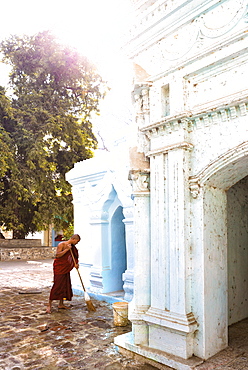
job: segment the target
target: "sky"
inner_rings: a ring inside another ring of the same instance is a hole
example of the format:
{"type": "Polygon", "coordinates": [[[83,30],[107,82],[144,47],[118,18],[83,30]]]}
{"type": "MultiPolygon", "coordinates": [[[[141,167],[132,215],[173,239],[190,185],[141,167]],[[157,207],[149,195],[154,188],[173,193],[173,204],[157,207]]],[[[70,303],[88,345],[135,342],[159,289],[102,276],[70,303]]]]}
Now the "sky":
{"type": "MultiPolygon", "coordinates": [[[[20,36],[25,34],[29,35],[33,35],[41,31],[50,30],[58,39],[63,44],[69,45],[76,48],[81,54],[87,56],[96,66],[100,74],[111,89],[102,105],[102,117],[96,121],[96,131],[101,126],[108,126],[102,134],[107,138],[110,133],[115,131],[114,127],[118,118],[125,123],[129,119],[123,116],[129,113],[129,99],[131,75],[131,68],[130,64],[121,48],[123,37],[130,26],[131,22],[130,4],[129,0],[72,0],[68,1],[60,0],[44,0],[40,1],[28,0],[8,0],[1,4],[0,41],[4,40],[14,34],[20,36]],[[101,124],[100,119],[106,122],[101,124]]],[[[7,81],[8,69],[0,62],[0,85],[6,85],[7,81]]],[[[123,122],[119,124],[123,127],[123,122]]],[[[112,143],[115,138],[111,138],[112,143]]]]}

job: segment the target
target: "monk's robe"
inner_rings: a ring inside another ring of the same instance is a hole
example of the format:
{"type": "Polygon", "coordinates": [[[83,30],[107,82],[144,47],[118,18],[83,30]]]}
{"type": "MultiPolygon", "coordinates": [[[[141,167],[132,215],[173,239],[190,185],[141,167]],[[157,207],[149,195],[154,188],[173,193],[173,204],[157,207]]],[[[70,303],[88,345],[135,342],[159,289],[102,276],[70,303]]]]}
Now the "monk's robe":
{"type": "MultiPolygon", "coordinates": [[[[54,277],[54,283],[50,293],[50,300],[60,300],[65,298],[70,301],[73,295],[71,284],[70,273],[74,266],[74,262],[69,249],[62,257],[55,258],[53,265],[54,277]]],[[[71,249],[73,253],[76,263],[78,263],[78,250],[73,244],[71,249]]]]}

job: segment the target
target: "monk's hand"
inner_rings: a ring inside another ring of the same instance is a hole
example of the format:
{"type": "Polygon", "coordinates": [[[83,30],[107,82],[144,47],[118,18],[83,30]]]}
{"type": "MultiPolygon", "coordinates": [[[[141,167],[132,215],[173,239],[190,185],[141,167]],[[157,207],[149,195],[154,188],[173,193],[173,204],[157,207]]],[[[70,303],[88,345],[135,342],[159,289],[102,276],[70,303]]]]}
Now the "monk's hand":
{"type": "Polygon", "coordinates": [[[70,244],[69,245],[68,243],[67,248],[69,251],[72,247],[72,245],[70,244]]]}
{"type": "Polygon", "coordinates": [[[75,264],[75,268],[78,269],[79,269],[79,264],[75,264]]]}

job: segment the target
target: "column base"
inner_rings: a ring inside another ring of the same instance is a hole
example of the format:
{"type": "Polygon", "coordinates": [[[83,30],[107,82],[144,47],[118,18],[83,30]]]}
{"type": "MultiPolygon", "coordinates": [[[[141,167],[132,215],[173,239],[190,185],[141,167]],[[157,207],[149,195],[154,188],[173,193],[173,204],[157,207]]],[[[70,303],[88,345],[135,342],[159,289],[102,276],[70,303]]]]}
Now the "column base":
{"type": "Polygon", "coordinates": [[[160,350],[171,355],[178,356],[185,359],[192,357],[194,350],[194,333],[197,328],[197,324],[193,314],[192,313],[184,314],[175,313],[151,307],[134,305],[133,306],[131,301],[130,306],[129,318],[133,325],[133,332],[134,338],[133,343],[136,345],[147,345],[150,349],[160,350]]]}
{"type": "Polygon", "coordinates": [[[147,346],[139,345],[134,344],[134,337],[132,332],[118,336],[114,339],[114,343],[118,346],[118,349],[120,353],[127,357],[133,358],[137,358],[137,360],[142,361],[160,369],[163,369],[163,365],[171,367],[172,369],[181,370],[190,370],[203,363],[203,360],[197,357],[192,357],[188,359],[184,359],[178,356],[172,355],[157,349],[151,348],[147,346]]]}
{"type": "Polygon", "coordinates": [[[150,348],[160,350],[167,353],[171,355],[178,356],[182,358],[186,359],[190,358],[193,354],[193,346],[194,334],[193,332],[189,333],[181,332],[171,329],[151,324],[148,324],[149,328],[148,333],[149,331],[149,337],[148,342],[150,348]]]}
{"type": "Polygon", "coordinates": [[[126,301],[131,302],[131,301],[133,298],[133,290],[134,286],[133,277],[133,271],[127,270],[122,275],[122,279],[124,283],[123,285],[123,289],[125,293],[124,298],[126,301]]]}
{"type": "Polygon", "coordinates": [[[177,313],[171,311],[163,310],[151,307],[150,307],[141,318],[149,323],[153,324],[183,332],[187,333],[194,332],[197,328],[197,323],[194,316],[192,312],[187,314],[177,313]]]}
{"type": "Polygon", "coordinates": [[[94,292],[102,293],[103,291],[103,278],[101,270],[93,267],[91,267],[90,277],[91,291],[94,292]]]}

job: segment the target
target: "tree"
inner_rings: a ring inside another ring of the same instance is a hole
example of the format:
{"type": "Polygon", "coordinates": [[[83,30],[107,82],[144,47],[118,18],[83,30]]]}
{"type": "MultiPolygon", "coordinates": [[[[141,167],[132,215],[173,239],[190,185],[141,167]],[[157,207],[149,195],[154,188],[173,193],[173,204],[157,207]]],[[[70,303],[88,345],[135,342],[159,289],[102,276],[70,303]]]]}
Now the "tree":
{"type": "MultiPolygon", "coordinates": [[[[7,229],[13,229],[18,237],[23,237],[30,232],[34,232],[45,228],[52,223],[59,228],[73,221],[71,187],[65,180],[65,173],[71,169],[74,163],[84,160],[93,156],[92,149],[97,148],[97,142],[92,130],[91,117],[93,112],[98,114],[98,103],[104,96],[105,85],[91,63],[84,57],[78,54],[74,49],[60,45],[49,32],[43,32],[33,36],[27,36],[21,37],[13,36],[0,44],[3,55],[3,62],[8,63],[11,67],[10,79],[11,97],[8,108],[9,115],[7,120],[0,116],[1,123],[5,134],[13,146],[14,163],[13,167],[6,167],[1,175],[1,182],[3,186],[0,201],[0,222],[4,224],[7,229]]],[[[2,96],[3,103],[7,97],[2,96]]]]}
{"type": "MultiPolygon", "coordinates": [[[[3,178],[6,173],[14,164],[13,148],[10,136],[8,132],[5,129],[6,126],[11,126],[11,108],[9,99],[6,97],[4,88],[0,87],[0,154],[1,152],[0,161],[0,179],[3,178]]],[[[0,183],[0,191],[2,188],[2,183],[0,183]]]]}

